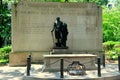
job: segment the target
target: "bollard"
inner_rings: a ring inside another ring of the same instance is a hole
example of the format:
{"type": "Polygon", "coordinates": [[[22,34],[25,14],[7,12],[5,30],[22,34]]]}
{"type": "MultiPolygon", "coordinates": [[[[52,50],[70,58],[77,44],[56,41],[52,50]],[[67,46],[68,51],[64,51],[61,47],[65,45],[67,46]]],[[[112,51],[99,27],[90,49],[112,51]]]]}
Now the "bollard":
{"type": "Polygon", "coordinates": [[[60,78],[64,78],[64,72],[63,71],[64,67],[64,63],[63,59],[61,59],[60,64],[60,78]]]}
{"type": "Polygon", "coordinates": [[[105,67],[105,54],[103,54],[103,67],[105,67]]]}
{"type": "Polygon", "coordinates": [[[27,60],[27,76],[30,76],[30,57],[28,57],[27,60]]]}
{"type": "Polygon", "coordinates": [[[120,54],[118,57],[118,69],[120,73],[120,54]]]}
{"type": "Polygon", "coordinates": [[[30,59],[29,64],[30,62],[29,67],[30,71],[31,69],[31,56],[30,53],[28,57],[30,58],[29,61],[30,59]]]}
{"type": "Polygon", "coordinates": [[[98,67],[98,77],[101,77],[101,59],[99,58],[97,59],[98,67]]]}

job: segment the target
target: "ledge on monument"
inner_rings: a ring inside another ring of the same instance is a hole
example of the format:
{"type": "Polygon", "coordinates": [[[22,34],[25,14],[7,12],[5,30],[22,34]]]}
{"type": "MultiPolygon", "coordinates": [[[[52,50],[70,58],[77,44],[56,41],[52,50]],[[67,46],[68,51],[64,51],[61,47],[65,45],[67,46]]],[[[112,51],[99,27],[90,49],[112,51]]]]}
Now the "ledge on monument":
{"type": "Polygon", "coordinates": [[[43,54],[44,58],[48,57],[52,57],[56,58],[54,57],[58,58],[63,57],[61,58],[68,57],[76,57],[74,58],[78,57],[82,57],[80,58],[87,57],[96,57],[96,55],[90,54],[58,54],[56,55],[44,55],[43,54]]]}

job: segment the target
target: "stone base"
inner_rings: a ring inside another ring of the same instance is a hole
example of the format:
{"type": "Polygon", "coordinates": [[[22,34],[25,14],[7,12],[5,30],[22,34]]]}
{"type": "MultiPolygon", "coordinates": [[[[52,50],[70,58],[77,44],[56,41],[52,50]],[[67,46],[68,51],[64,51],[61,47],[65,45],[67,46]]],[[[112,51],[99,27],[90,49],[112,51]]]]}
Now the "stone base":
{"type": "Polygon", "coordinates": [[[42,52],[38,51],[34,52],[36,51],[32,52],[26,52],[28,51],[24,52],[14,52],[10,53],[9,58],[9,66],[25,66],[27,63],[27,58],[30,53],[31,55],[31,62],[34,63],[43,63],[43,54],[49,54],[49,52],[42,52]]]}
{"type": "MultiPolygon", "coordinates": [[[[43,52],[39,51],[35,51],[29,52],[31,51],[24,51],[26,52],[22,51],[24,52],[14,52],[10,53],[9,58],[9,65],[12,66],[21,66],[26,65],[26,61],[28,54],[32,53],[31,54],[32,59],[32,63],[39,63],[43,62],[44,58],[43,55],[49,55],[50,52],[48,51],[41,51],[43,52]]],[[[53,51],[57,54],[52,53],[55,55],[61,54],[65,55],[70,54],[68,55],[79,54],[77,55],[82,54],[93,54],[99,56],[97,57],[101,57],[101,62],[103,62],[102,54],[103,56],[104,52],[102,51],[80,51],[74,52],[76,51],[71,51],[68,49],[61,49],[61,53],[58,49],[54,49],[53,51]]]]}
{"type": "Polygon", "coordinates": [[[53,47],[53,49],[68,49],[68,46],[64,47],[53,47]]]}
{"type": "Polygon", "coordinates": [[[9,66],[25,66],[27,62],[27,53],[22,53],[24,52],[20,53],[10,53],[9,58],[9,66]]]}
{"type": "Polygon", "coordinates": [[[73,62],[74,61],[78,61],[82,64],[84,64],[87,70],[92,70],[96,69],[95,63],[96,59],[96,55],[88,54],[56,54],[54,55],[44,55],[44,65],[46,66],[46,70],[45,68],[46,72],[47,70],[52,71],[56,71],[60,70],[60,59],[63,58],[64,60],[64,70],[67,70],[67,66],[73,62]]]}
{"type": "Polygon", "coordinates": [[[53,50],[49,53],[52,54],[73,54],[71,53],[73,52],[68,49],[64,49],[60,48],[62,49],[51,49],[53,50]]]}

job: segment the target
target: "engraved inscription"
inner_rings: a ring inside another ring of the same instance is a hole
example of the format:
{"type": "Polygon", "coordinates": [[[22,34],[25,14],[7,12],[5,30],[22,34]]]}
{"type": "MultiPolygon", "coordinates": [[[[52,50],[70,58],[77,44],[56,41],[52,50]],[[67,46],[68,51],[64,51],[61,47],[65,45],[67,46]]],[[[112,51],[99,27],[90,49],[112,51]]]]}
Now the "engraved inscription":
{"type": "Polygon", "coordinates": [[[26,34],[43,34],[45,31],[47,27],[45,26],[40,26],[40,24],[38,23],[28,23],[26,24],[28,25],[24,26],[23,33],[26,34]]]}

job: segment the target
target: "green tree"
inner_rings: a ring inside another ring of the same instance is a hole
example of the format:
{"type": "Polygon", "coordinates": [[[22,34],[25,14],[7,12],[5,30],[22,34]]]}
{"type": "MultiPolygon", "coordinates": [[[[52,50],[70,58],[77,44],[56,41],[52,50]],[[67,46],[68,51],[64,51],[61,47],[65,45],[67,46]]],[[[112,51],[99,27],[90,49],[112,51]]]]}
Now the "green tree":
{"type": "Polygon", "coordinates": [[[120,12],[118,9],[107,10],[109,9],[103,9],[103,42],[110,41],[120,41],[120,14],[119,16],[120,12]]]}
{"type": "MultiPolygon", "coordinates": [[[[11,12],[8,8],[8,3],[6,2],[1,0],[0,3],[0,38],[2,38],[1,42],[2,40],[2,43],[3,41],[2,46],[9,45],[11,41],[11,36],[10,38],[11,32],[11,13],[9,12],[11,12]]],[[[1,46],[0,45],[0,47],[1,47],[1,46]]]]}

